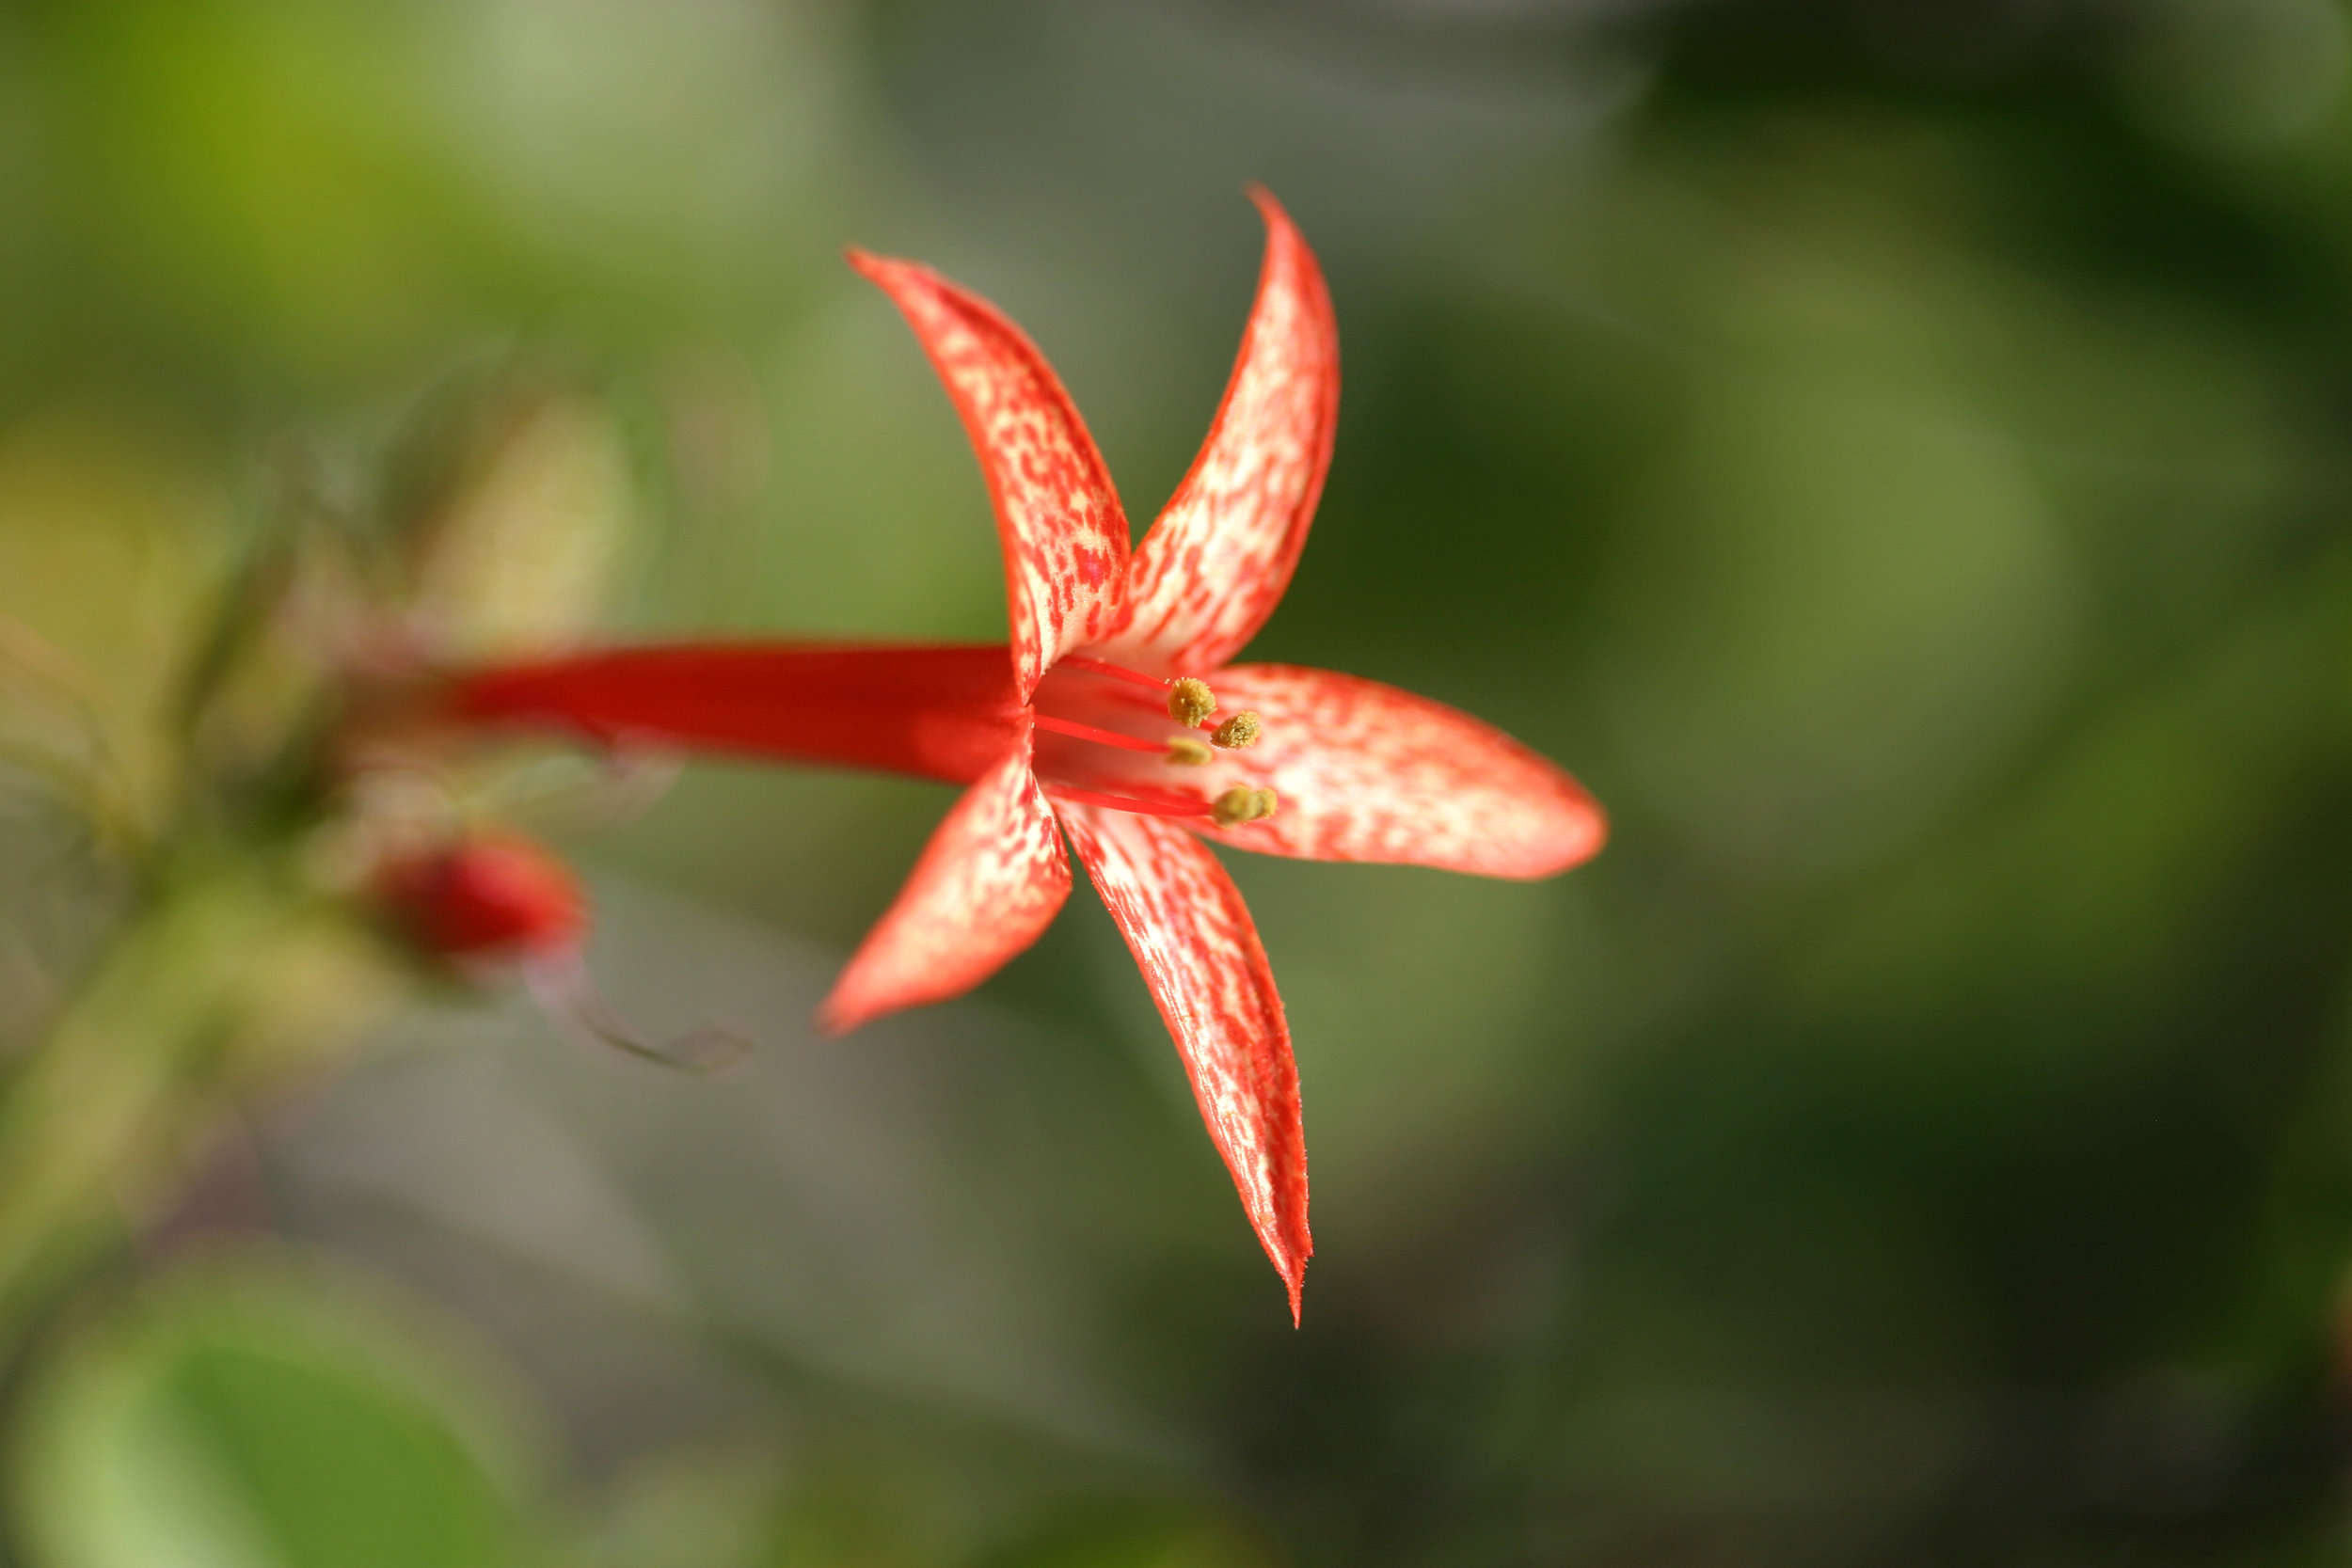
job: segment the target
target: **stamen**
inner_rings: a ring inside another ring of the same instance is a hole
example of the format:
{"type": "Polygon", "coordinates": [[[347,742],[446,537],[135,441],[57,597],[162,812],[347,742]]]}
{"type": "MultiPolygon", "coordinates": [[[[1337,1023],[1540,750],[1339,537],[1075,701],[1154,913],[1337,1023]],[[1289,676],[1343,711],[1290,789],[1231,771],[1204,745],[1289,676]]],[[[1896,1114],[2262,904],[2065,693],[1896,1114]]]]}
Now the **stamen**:
{"type": "Polygon", "coordinates": [[[1076,721],[1040,714],[1033,717],[1037,728],[1076,738],[1148,753],[1160,754],[1165,751],[1161,744],[1076,721]]]}
{"type": "Polygon", "coordinates": [[[1203,766],[1214,760],[1212,748],[1190,734],[1168,736],[1166,744],[1168,763],[1188,766],[1203,766]]]}
{"type": "Polygon", "coordinates": [[[1170,717],[1187,727],[1198,727],[1215,712],[1217,705],[1214,692],[1205,682],[1196,677],[1185,676],[1175,679],[1168,687],[1168,708],[1170,717]]]}
{"type": "Polygon", "coordinates": [[[1104,793],[1058,784],[1047,784],[1044,789],[1051,800],[1077,804],[1096,805],[1125,812],[1176,817],[1200,817],[1213,815],[1212,809],[1196,800],[1189,800],[1172,795],[1164,800],[1156,800],[1104,793]]]}
{"type": "Polygon", "coordinates": [[[1236,785],[1221,794],[1211,806],[1210,815],[1219,827],[1230,827],[1272,817],[1279,807],[1279,799],[1272,789],[1236,785]]]}
{"type": "Polygon", "coordinates": [[[1219,748],[1239,749],[1254,745],[1262,734],[1263,724],[1260,715],[1253,710],[1243,710],[1221,722],[1211,735],[1211,741],[1219,748]]]}

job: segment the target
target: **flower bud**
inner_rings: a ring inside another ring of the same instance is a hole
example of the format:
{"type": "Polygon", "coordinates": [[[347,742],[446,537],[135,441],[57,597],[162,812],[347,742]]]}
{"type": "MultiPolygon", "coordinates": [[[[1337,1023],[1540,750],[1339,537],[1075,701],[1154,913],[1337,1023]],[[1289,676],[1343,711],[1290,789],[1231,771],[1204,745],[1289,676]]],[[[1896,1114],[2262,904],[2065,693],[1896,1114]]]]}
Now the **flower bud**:
{"type": "Polygon", "coordinates": [[[426,953],[450,960],[513,958],[577,948],[587,924],[585,896],[569,866],[552,853],[525,838],[505,836],[471,838],[392,862],[378,869],[375,894],[405,934],[426,953]]]}

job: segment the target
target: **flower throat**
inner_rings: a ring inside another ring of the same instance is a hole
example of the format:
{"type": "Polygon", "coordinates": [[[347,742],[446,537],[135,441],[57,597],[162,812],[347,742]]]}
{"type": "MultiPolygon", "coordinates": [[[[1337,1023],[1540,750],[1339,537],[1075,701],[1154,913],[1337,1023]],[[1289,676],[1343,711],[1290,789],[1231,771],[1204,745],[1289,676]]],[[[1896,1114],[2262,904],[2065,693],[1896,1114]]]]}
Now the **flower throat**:
{"type": "MultiPolygon", "coordinates": [[[[1095,717],[1104,717],[1104,708],[1131,721],[1162,711],[1183,729],[1153,738],[1060,714],[1033,711],[1037,730],[1086,743],[1152,756],[1167,767],[1194,768],[1209,765],[1222,752],[1252,747],[1264,731],[1261,715],[1247,709],[1216,721],[1217,700],[1208,683],[1195,676],[1156,677],[1103,660],[1070,655],[1055,667],[1151,691],[1162,701],[1152,709],[1100,694],[1073,693],[1076,703],[1095,717]]],[[[1136,778],[1131,770],[1118,776],[1130,788],[1112,792],[1056,778],[1045,783],[1048,795],[1057,800],[1149,815],[1208,818],[1224,828],[1274,816],[1279,801],[1272,789],[1236,784],[1212,798],[1136,778]]],[[[1077,770],[1090,776],[1104,769],[1082,766],[1077,770]]]]}

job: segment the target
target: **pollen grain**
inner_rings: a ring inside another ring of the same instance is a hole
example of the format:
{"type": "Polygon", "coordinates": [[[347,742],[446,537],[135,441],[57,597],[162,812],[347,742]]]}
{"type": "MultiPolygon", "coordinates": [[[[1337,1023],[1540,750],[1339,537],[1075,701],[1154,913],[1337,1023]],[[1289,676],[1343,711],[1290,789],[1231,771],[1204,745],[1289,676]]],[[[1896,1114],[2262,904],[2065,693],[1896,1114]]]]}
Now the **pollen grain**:
{"type": "Polygon", "coordinates": [[[1231,827],[1273,816],[1279,805],[1278,796],[1270,789],[1237,785],[1222,793],[1211,805],[1211,816],[1218,827],[1231,827]]]}
{"type": "Polygon", "coordinates": [[[1260,715],[1253,710],[1244,710],[1230,717],[1216,726],[1209,737],[1216,746],[1228,749],[1245,748],[1255,744],[1263,733],[1263,723],[1260,715]]]}
{"type": "Polygon", "coordinates": [[[1216,710],[1216,700],[1211,688],[1198,677],[1183,676],[1169,683],[1167,705],[1169,716],[1187,727],[1198,727],[1216,710]]]}

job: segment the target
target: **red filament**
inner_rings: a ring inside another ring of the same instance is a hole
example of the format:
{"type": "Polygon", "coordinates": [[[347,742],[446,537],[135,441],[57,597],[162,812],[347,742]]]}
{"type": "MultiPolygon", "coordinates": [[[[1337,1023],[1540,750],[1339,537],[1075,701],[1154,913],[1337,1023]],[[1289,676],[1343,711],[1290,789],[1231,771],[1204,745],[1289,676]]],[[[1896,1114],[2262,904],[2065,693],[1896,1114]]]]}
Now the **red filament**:
{"type": "Polygon", "coordinates": [[[1080,722],[1040,714],[1033,717],[1037,728],[1080,739],[1156,755],[1165,755],[1168,747],[1163,743],[1146,740],[1080,722]]]}
{"type": "Polygon", "coordinates": [[[1048,783],[1044,787],[1049,797],[1058,801],[1101,806],[1124,812],[1177,817],[1207,817],[1213,815],[1207,804],[1172,796],[1157,800],[1104,793],[1048,783]]]}
{"type": "Polygon", "coordinates": [[[1069,668],[1118,679],[1156,690],[1166,690],[1172,683],[1171,679],[1152,676],[1111,663],[1073,655],[1064,657],[1057,661],[1057,668],[1069,668]]]}

